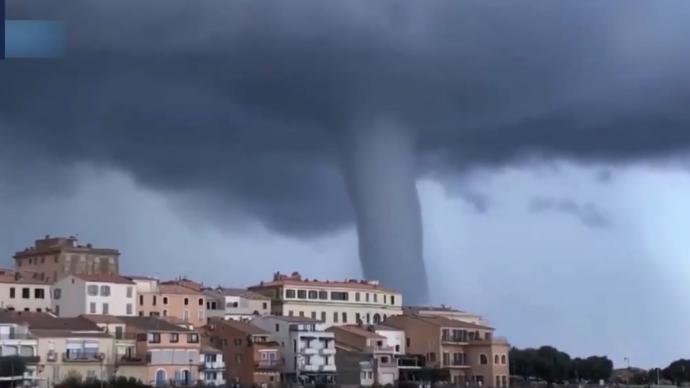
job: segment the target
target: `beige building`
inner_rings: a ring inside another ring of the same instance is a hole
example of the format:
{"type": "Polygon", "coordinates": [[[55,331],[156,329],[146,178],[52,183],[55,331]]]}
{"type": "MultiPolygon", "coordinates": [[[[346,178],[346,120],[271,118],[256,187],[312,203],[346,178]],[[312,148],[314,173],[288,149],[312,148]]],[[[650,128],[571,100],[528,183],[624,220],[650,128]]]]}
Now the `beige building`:
{"type": "Polygon", "coordinates": [[[83,318],[57,318],[46,313],[24,312],[3,312],[0,316],[0,322],[26,325],[31,336],[37,340],[37,350],[35,354],[40,361],[36,371],[40,387],[51,387],[71,376],[86,378],[108,379],[113,376],[114,371],[113,346],[115,340],[93,323],[83,318]]]}
{"type": "Polygon", "coordinates": [[[298,272],[288,276],[277,272],[271,282],[263,282],[248,289],[272,298],[272,314],[286,316],[305,317],[319,320],[328,326],[337,325],[355,324],[359,322],[366,324],[373,324],[382,322],[390,316],[402,314],[402,295],[398,292],[384,288],[376,281],[353,280],[339,281],[322,281],[314,279],[303,279],[298,272]]]}
{"type": "Polygon", "coordinates": [[[508,355],[510,346],[506,339],[493,336],[494,329],[490,327],[439,316],[422,316],[409,313],[404,315],[390,317],[385,324],[405,330],[406,336],[406,346],[408,354],[423,356],[427,367],[449,370],[451,382],[456,385],[475,384],[494,387],[507,387],[509,383],[509,370],[508,355]]]}
{"type": "Polygon", "coordinates": [[[201,285],[185,279],[162,282],[156,279],[143,277],[131,276],[127,278],[136,283],[137,297],[137,308],[139,316],[155,316],[179,318],[195,326],[203,326],[206,322],[206,297],[201,290],[201,285]]]}
{"type": "Polygon", "coordinates": [[[69,274],[53,284],[53,310],[56,315],[63,317],[74,317],[85,314],[136,316],[136,286],[134,282],[119,275],[97,274],[93,275],[81,274],[69,274]]]}
{"type": "Polygon", "coordinates": [[[51,286],[45,281],[37,279],[26,278],[23,274],[9,270],[0,270],[0,308],[12,311],[23,311],[44,312],[51,311],[51,286]]]}
{"type": "Polygon", "coordinates": [[[248,320],[260,315],[267,315],[271,313],[271,299],[267,296],[246,289],[217,287],[216,289],[207,289],[203,291],[206,298],[206,302],[207,316],[234,320],[248,320]]]}
{"type": "Polygon", "coordinates": [[[438,316],[476,324],[488,326],[489,322],[487,321],[480,315],[456,309],[445,305],[439,306],[403,306],[403,313],[408,314],[424,316],[432,316],[430,317],[438,316]]]}
{"type": "Polygon", "coordinates": [[[147,384],[156,385],[189,385],[201,380],[199,373],[201,348],[200,341],[200,336],[198,332],[170,323],[158,317],[118,317],[125,325],[125,337],[135,339],[135,351],[117,360],[119,376],[133,377],[147,384]]]}
{"type": "Polygon", "coordinates": [[[42,239],[36,240],[34,246],[15,253],[15,267],[18,272],[35,274],[38,279],[53,282],[68,274],[118,274],[119,251],[113,249],[95,248],[90,244],[80,245],[75,237],[55,237],[47,236],[42,239]]]}
{"type": "Polygon", "coordinates": [[[354,358],[347,352],[356,352],[365,357],[360,358],[360,370],[355,373],[360,376],[360,385],[366,386],[395,384],[398,380],[398,371],[395,347],[389,344],[386,337],[377,333],[373,326],[344,325],[331,327],[327,330],[334,333],[337,346],[342,347],[342,355],[340,347],[336,353],[336,365],[341,375],[349,365],[341,365],[354,358]],[[371,379],[369,379],[369,373],[371,373],[371,379]]]}

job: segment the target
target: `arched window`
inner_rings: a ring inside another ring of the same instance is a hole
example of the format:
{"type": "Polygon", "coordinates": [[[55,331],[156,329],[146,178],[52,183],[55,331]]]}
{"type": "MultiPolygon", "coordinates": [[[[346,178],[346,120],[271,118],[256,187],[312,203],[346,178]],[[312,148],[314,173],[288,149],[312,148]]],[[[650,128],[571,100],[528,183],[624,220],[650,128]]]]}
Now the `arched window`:
{"type": "Polygon", "coordinates": [[[501,364],[505,364],[504,365],[508,362],[507,361],[506,355],[502,355],[501,358],[501,364]]]}
{"type": "Polygon", "coordinates": [[[374,324],[378,324],[381,323],[381,317],[377,312],[375,315],[374,313],[373,320],[374,324]]]}
{"type": "Polygon", "coordinates": [[[488,364],[488,359],[486,355],[485,354],[481,354],[480,357],[480,363],[481,365],[485,365],[488,364]]]}
{"type": "Polygon", "coordinates": [[[158,369],[156,373],[155,378],[155,382],[157,386],[162,386],[166,385],[167,381],[166,373],[164,369],[158,369]]]}
{"type": "Polygon", "coordinates": [[[499,364],[499,355],[495,355],[494,359],[494,363],[497,364],[499,364]]]}

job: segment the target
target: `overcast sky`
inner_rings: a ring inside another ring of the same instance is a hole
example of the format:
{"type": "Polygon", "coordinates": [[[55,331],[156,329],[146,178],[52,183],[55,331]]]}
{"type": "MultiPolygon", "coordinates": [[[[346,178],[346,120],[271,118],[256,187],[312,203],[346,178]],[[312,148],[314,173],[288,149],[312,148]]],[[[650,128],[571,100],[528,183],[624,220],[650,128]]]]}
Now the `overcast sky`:
{"type": "MultiPolygon", "coordinates": [[[[690,226],[690,184],[685,157],[690,143],[690,40],[690,3],[684,2],[434,2],[213,2],[67,1],[59,6],[32,1],[8,3],[10,15],[62,18],[67,28],[68,50],[61,60],[0,62],[0,251],[11,266],[11,254],[43,235],[78,235],[82,241],[120,249],[122,272],[167,277],[187,275],[212,285],[246,286],[269,278],[274,271],[298,271],[311,278],[361,277],[357,225],[362,223],[362,199],[343,160],[359,154],[344,146],[354,128],[365,132],[382,118],[394,118],[414,145],[398,171],[369,178],[383,193],[396,185],[377,185],[408,177],[419,194],[426,266],[430,285],[430,301],[482,313],[516,346],[554,345],[576,356],[608,355],[620,366],[625,356],[638,366],[658,366],[688,355],[690,311],[686,303],[690,274],[685,233],[690,226]]],[[[392,142],[382,142],[379,155],[399,155],[392,142]]],[[[396,214],[389,214],[392,227],[402,224],[396,214]]]]}

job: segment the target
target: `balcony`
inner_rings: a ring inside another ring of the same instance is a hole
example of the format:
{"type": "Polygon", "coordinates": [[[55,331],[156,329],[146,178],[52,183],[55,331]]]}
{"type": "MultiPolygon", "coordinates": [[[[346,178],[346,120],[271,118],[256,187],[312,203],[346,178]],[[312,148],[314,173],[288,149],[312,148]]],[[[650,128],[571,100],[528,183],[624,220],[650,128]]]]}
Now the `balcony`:
{"type": "Polygon", "coordinates": [[[305,365],[302,365],[299,367],[300,371],[305,372],[335,372],[336,368],[335,364],[324,365],[320,365],[309,364],[305,365]]]}
{"type": "Polygon", "coordinates": [[[455,336],[449,335],[447,336],[442,336],[442,343],[447,344],[455,345],[459,345],[468,344],[469,342],[468,338],[465,336],[466,337],[460,336],[455,336]]]}
{"type": "Polygon", "coordinates": [[[472,339],[468,342],[472,345],[509,345],[509,343],[506,337],[489,337],[488,339],[486,338],[476,339],[478,338],[472,339]]]}
{"type": "Polygon", "coordinates": [[[469,368],[470,366],[466,361],[460,360],[451,360],[450,362],[446,363],[444,363],[444,367],[449,368],[469,368]]]}
{"type": "Polygon", "coordinates": [[[306,355],[316,355],[319,351],[318,349],[311,347],[303,347],[300,353],[306,355]]]}
{"type": "Polygon", "coordinates": [[[319,349],[320,354],[323,355],[334,355],[336,354],[336,350],[334,347],[330,347],[328,348],[323,348],[319,349]]]}
{"type": "Polygon", "coordinates": [[[125,355],[121,357],[120,358],[118,362],[119,364],[130,365],[144,365],[148,363],[149,361],[147,357],[138,356],[132,355],[125,355]]]}
{"type": "Polygon", "coordinates": [[[200,366],[200,370],[205,371],[215,371],[224,370],[225,368],[225,363],[222,361],[214,361],[208,362],[204,361],[200,366]]]}
{"type": "Polygon", "coordinates": [[[103,354],[99,353],[80,353],[76,354],[62,353],[62,358],[63,362],[68,363],[96,363],[100,362],[104,359],[103,354]]]}
{"type": "Polygon", "coordinates": [[[257,361],[254,365],[256,370],[277,370],[281,368],[283,363],[279,360],[262,360],[261,361],[257,361]]]}

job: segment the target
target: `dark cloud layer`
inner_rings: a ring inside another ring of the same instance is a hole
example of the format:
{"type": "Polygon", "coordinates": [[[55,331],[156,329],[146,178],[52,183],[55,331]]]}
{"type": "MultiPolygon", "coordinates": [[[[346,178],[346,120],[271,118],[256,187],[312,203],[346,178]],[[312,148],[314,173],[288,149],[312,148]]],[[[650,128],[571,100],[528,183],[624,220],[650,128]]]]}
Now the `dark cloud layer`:
{"type": "Polygon", "coordinates": [[[534,197],[529,203],[528,208],[532,213],[553,212],[558,212],[574,216],[585,225],[589,227],[596,228],[607,227],[611,225],[611,221],[594,203],[579,203],[571,199],[564,198],[534,197]]]}
{"type": "MultiPolygon", "coordinates": [[[[352,223],[352,213],[340,168],[341,130],[383,115],[393,116],[418,132],[419,150],[435,162],[420,169],[456,169],[478,164],[505,164],[523,156],[615,161],[663,156],[685,151],[690,143],[690,40],[690,5],[686,2],[491,2],[479,1],[287,2],[265,1],[133,1],[100,2],[68,0],[58,3],[10,2],[10,14],[63,17],[70,41],[66,58],[56,61],[5,61],[0,66],[0,148],[6,163],[17,165],[39,160],[41,165],[101,164],[129,172],[142,184],[163,191],[188,191],[200,194],[200,200],[235,204],[280,232],[301,235],[324,233],[352,223]]],[[[39,169],[34,176],[51,174],[39,169]]]]}

